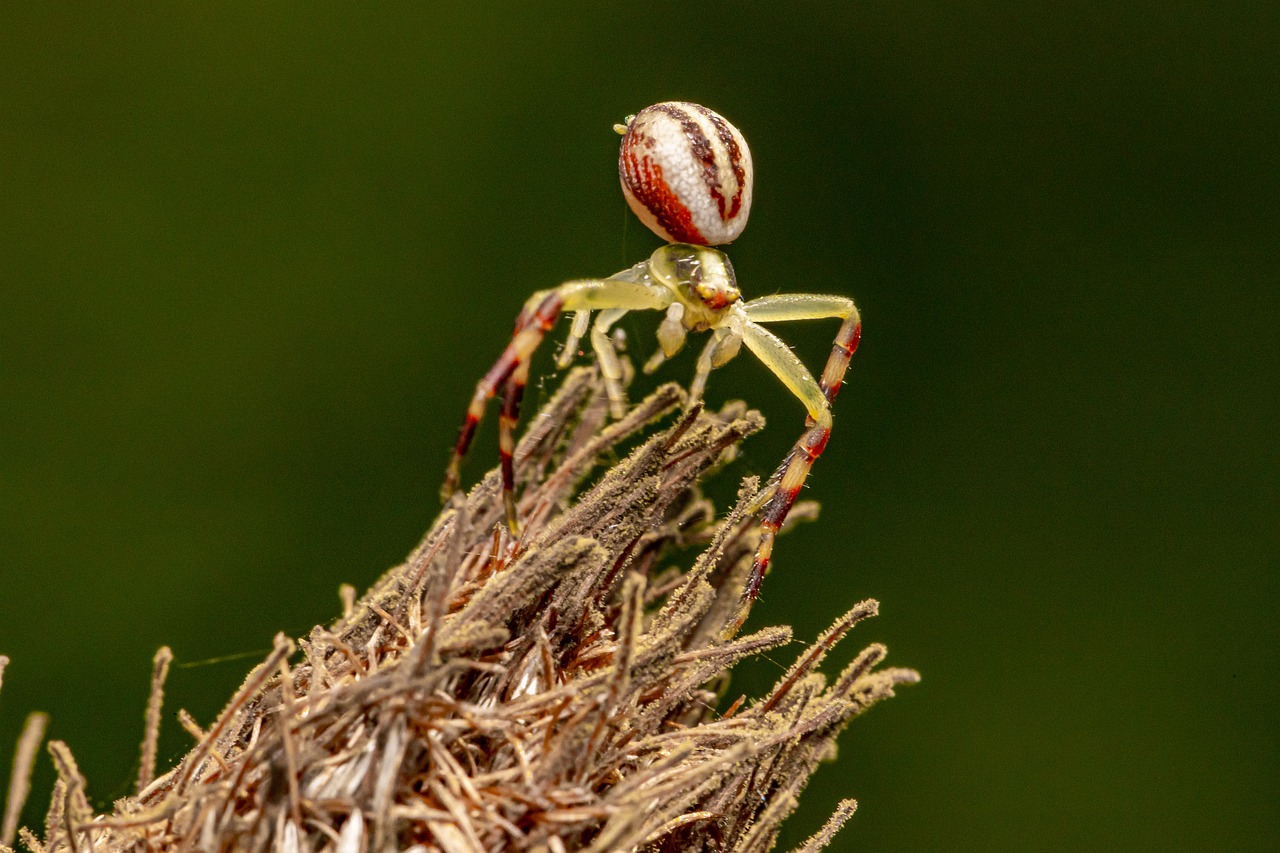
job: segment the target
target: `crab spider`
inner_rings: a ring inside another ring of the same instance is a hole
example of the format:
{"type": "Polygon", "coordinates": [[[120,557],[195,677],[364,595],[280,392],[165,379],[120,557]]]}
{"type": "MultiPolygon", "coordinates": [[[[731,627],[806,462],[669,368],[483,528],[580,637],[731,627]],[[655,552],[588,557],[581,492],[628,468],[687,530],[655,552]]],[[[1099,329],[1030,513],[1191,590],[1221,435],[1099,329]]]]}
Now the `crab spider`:
{"type": "Polygon", "coordinates": [[[520,535],[514,493],[514,431],[532,356],[561,314],[572,313],[572,326],[557,364],[563,368],[571,360],[580,339],[588,335],[600,368],[613,418],[623,417],[626,407],[621,364],[608,332],[628,311],[663,311],[657,331],[659,349],[645,366],[647,373],[683,348],[688,332],[711,332],[696,364],[688,404],[699,402],[711,371],[735,357],[744,345],[806,406],[806,429],[757,499],[755,511],[763,510],[760,542],[742,594],[746,600],[755,599],[770,561],[774,541],[815,461],[825,448],[833,423],[830,409],[860,338],[860,317],[852,300],[836,295],[784,293],[743,301],[729,257],[710,245],[728,242],[741,233],[750,210],[752,173],[749,149],[738,130],[717,114],[695,104],[668,102],[648,108],[617,128],[624,133],[619,169],[625,197],[646,225],[670,242],[656,250],[649,259],[607,278],[575,280],[531,295],[517,319],[512,340],[475,388],[441,491],[446,499],[459,485],[460,467],[490,398],[503,388],[499,438],[505,512],[512,534],[520,535]],[[775,322],[840,318],[842,322],[821,377],[816,381],[802,362],[764,325],[775,322]]]}

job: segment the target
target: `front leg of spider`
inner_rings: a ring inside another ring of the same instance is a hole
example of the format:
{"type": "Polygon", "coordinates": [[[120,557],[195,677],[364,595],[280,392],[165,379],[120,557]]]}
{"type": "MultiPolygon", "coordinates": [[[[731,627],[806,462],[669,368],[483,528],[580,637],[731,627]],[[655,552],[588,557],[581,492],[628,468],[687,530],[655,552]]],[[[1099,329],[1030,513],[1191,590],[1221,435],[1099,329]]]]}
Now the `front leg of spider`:
{"type": "Polygon", "coordinates": [[[562,313],[583,314],[598,309],[603,315],[632,310],[663,310],[670,304],[671,293],[637,277],[610,278],[572,281],[552,290],[538,293],[529,299],[517,320],[512,340],[475,388],[441,490],[442,500],[447,500],[460,484],[461,466],[490,400],[501,387],[505,388],[499,422],[499,440],[503,485],[503,498],[509,529],[518,537],[519,529],[514,492],[514,431],[519,415],[519,407],[528,378],[530,359],[562,313]]]}
{"type": "Polygon", "coordinates": [[[845,297],[810,294],[783,294],[746,303],[744,313],[752,320],[746,340],[749,347],[809,408],[805,430],[770,481],[761,497],[765,500],[760,542],[743,593],[745,601],[752,601],[757,597],[771,558],[775,537],[791,509],[814,463],[825,449],[831,430],[830,408],[844,380],[850,361],[860,342],[861,320],[855,304],[845,297]],[[759,334],[766,331],[756,323],[790,320],[808,320],[840,317],[842,321],[820,379],[815,383],[799,361],[775,337],[759,334]]]}

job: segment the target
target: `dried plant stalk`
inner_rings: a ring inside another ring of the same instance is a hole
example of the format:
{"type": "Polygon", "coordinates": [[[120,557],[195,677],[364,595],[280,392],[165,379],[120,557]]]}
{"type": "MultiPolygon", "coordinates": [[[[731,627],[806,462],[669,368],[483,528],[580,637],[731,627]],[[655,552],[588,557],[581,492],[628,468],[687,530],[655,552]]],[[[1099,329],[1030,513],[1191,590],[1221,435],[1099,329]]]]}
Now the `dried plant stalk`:
{"type": "MultiPolygon", "coordinates": [[[[206,731],[184,714],[182,723],[198,742],[180,764],[102,816],[88,814],[83,781],[65,744],[51,744],[60,775],[48,826],[39,853],[189,850],[376,851],[411,848],[420,851],[768,851],[810,775],[848,720],[918,676],[908,669],[876,669],[884,648],[871,646],[832,683],[815,669],[823,656],[854,623],[877,612],[874,600],[857,604],[796,661],[769,695],[717,712],[714,686],[736,661],[790,641],[791,629],[776,627],[735,636],[741,589],[758,539],[756,520],[744,516],[758,483],[743,483],[736,508],[720,521],[698,487],[699,478],[728,459],[741,439],[763,427],[760,415],[733,403],[718,413],[682,412],[683,391],[666,384],[613,424],[595,371],[575,369],[525,433],[516,457],[525,532],[519,545],[506,533],[497,472],[446,508],[405,563],[387,573],[330,628],[314,628],[291,663],[294,645],[284,636],[206,731]],[[583,490],[582,483],[612,455],[663,417],[669,421],[583,490]],[[688,568],[667,565],[689,549],[701,549],[688,568]]],[[[800,849],[819,850],[853,811],[846,800],[825,827],[800,849]]]]}
{"type": "MultiPolygon", "coordinates": [[[[40,712],[32,712],[27,716],[16,746],[0,831],[0,848],[11,846],[17,836],[20,816],[30,790],[30,780],[39,747],[43,739],[48,722],[48,715],[40,712]]],[[[5,659],[0,656],[0,664],[5,659]]]]}

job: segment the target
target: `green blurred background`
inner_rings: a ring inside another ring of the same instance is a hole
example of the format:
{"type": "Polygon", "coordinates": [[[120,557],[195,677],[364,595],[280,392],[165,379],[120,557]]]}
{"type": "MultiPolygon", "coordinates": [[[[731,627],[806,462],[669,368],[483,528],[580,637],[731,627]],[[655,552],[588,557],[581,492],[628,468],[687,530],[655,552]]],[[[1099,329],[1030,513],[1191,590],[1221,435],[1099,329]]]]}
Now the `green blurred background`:
{"type": "MultiPolygon", "coordinates": [[[[435,512],[438,481],[470,388],[503,344],[524,295],[569,277],[608,274],[643,258],[657,243],[627,212],[616,182],[614,122],[659,99],[697,99],[730,117],[751,141],[758,175],[752,224],[730,253],[747,294],[803,289],[851,294],[863,307],[867,333],[837,407],[835,435],[807,493],[825,503],[824,519],[784,539],[754,624],[790,622],[808,639],[858,598],[879,597],[885,615],[857,629],[849,647],[879,639],[925,680],[854,724],[787,829],[790,845],[812,832],[842,795],[862,804],[836,850],[1256,850],[1280,836],[1276,600],[1280,564],[1276,389],[1280,261],[1280,7],[1273,3],[1162,3],[474,3],[440,6],[6,5],[0,15],[0,651],[13,657],[0,698],[0,768],[29,709],[52,712],[51,735],[70,741],[100,805],[130,790],[152,652],[166,642],[184,665],[171,674],[170,703],[209,721],[253,660],[207,661],[265,650],[277,629],[297,635],[336,616],[339,581],[363,587],[408,551],[435,512]]],[[[746,451],[743,471],[769,472],[802,425],[800,406],[746,357],[712,377],[712,401],[746,395],[772,422],[746,451]]],[[[813,366],[821,363],[835,324],[809,323],[781,330],[813,366]]],[[[791,656],[786,650],[739,677],[740,690],[761,690],[791,656]]],[[[44,758],[29,818],[39,820],[53,772],[44,758]]],[[[647,354],[656,319],[640,316],[627,327],[647,354]]],[[[186,739],[167,715],[163,756],[178,756],[186,739]]],[[[468,476],[497,459],[487,430],[468,476]]],[[[693,359],[686,355],[662,376],[687,378],[693,359]]]]}

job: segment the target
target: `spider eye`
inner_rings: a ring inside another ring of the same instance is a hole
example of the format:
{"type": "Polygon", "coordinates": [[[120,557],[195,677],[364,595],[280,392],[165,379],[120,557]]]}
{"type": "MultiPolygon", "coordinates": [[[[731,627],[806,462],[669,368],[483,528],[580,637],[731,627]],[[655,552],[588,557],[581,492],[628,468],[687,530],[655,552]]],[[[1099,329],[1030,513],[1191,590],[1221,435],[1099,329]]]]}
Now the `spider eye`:
{"type": "Polygon", "coordinates": [[[640,111],[626,125],[619,158],[619,176],[628,205],[649,228],[667,241],[700,245],[720,245],[737,239],[747,223],[752,197],[753,168],[749,148],[740,131],[721,116],[702,105],[676,101],[660,103],[640,111]]]}

